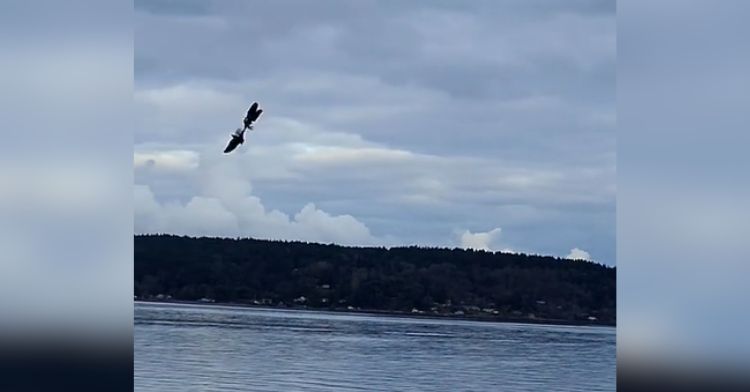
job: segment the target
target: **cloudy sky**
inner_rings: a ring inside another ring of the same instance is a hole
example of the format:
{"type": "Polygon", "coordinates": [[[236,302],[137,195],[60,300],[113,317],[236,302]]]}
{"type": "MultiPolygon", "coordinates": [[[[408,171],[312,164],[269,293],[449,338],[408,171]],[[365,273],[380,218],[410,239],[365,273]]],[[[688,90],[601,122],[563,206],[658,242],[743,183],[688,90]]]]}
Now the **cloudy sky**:
{"type": "Polygon", "coordinates": [[[615,264],[615,82],[616,38],[614,1],[227,1],[135,1],[135,231],[319,241],[355,245],[405,245],[456,246],[588,258],[608,264],[615,264]],[[265,111],[243,145],[230,155],[221,154],[231,132],[239,126],[250,103],[257,100],[265,111]]]}

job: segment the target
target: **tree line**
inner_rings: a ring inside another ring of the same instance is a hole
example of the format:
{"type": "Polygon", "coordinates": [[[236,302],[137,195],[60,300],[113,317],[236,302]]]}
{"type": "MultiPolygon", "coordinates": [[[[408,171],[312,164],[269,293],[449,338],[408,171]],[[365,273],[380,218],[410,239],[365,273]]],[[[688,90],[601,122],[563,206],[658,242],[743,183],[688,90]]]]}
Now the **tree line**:
{"type": "Polygon", "coordinates": [[[461,315],[501,319],[528,319],[615,324],[616,310],[616,268],[588,261],[560,259],[555,257],[458,249],[422,247],[353,247],[292,241],[272,241],[247,238],[199,238],[161,234],[135,235],[134,257],[135,295],[141,299],[168,298],[191,301],[206,300],[220,302],[328,309],[352,309],[416,313],[430,315],[461,315]]]}

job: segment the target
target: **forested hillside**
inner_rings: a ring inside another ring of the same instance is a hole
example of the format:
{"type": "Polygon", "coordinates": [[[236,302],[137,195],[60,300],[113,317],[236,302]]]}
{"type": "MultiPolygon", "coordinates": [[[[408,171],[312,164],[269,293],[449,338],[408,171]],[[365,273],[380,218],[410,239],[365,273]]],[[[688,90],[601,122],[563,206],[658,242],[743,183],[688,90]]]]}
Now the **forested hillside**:
{"type": "Polygon", "coordinates": [[[374,310],[433,315],[458,315],[510,320],[548,320],[615,324],[615,268],[594,263],[537,256],[454,249],[410,247],[392,248],[365,248],[307,243],[246,239],[196,238],[166,235],[135,235],[135,295],[144,299],[165,298],[329,309],[374,310]]]}

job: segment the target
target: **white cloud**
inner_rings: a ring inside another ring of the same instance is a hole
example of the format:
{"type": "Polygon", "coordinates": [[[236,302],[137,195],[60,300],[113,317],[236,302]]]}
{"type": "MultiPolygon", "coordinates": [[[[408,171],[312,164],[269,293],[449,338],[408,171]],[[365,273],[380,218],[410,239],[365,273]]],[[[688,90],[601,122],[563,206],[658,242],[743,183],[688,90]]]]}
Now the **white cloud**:
{"type": "Polygon", "coordinates": [[[333,216],[317,208],[313,203],[308,203],[300,212],[295,215],[294,220],[291,224],[300,238],[307,239],[311,241],[322,242],[339,241],[343,243],[363,245],[369,245],[375,242],[368,228],[362,223],[350,215],[345,215],[333,216]]]}
{"type": "Polygon", "coordinates": [[[498,240],[501,233],[501,228],[496,228],[487,232],[481,232],[473,233],[467,230],[462,233],[460,237],[461,247],[469,249],[492,251],[494,250],[492,244],[498,240]]]}
{"type": "Polygon", "coordinates": [[[576,247],[570,250],[570,253],[564,258],[575,260],[591,260],[591,257],[589,253],[583,250],[576,247]]]}
{"type": "Polygon", "coordinates": [[[401,163],[414,158],[413,154],[407,151],[383,148],[347,148],[341,147],[321,146],[323,147],[311,148],[299,154],[295,157],[300,163],[306,164],[331,165],[371,164],[401,163]]]}
{"type": "Polygon", "coordinates": [[[238,201],[239,205],[229,205],[227,201],[214,197],[196,196],[184,204],[178,202],[158,203],[148,186],[139,185],[135,186],[135,233],[152,233],[159,232],[199,236],[247,236],[257,238],[294,240],[362,246],[380,244],[381,240],[373,236],[367,226],[350,215],[332,215],[318,208],[312,203],[308,203],[292,218],[280,211],[266,209],[259,198],[249,195],[238,201]]]}
{"type": "Polygon", "coordinates": [[[193,151],[185,150],[172,150],[168,151],[134,152],[134,166],[136,169],[147,168],[151,168],[159,170],[176,171],[184,171],[198,168],[198,154],[193,151]]]}
{"type": "Polygon", "coordinates": [[[224,236],[246,236],[271,239],[290,239],[317,242],[331,242],[348,245],[370,245],[381,244],[382,240],[372,235],[368,227],[351,215],[333,215],[316,207],[314,203],[308,203],[292,217],[280,211],[266,208],[260,198],[252,194],[252,186],[238,166],[230,161],[220,161],[213,159],[206,159],[197,164],[195,175],[199,193],[184,203],[177,200],[159,201],[149,185],[136,185],[134,191],[135,229],[136,233],[147,233],[162,232],[189,235],[224,236]]]}

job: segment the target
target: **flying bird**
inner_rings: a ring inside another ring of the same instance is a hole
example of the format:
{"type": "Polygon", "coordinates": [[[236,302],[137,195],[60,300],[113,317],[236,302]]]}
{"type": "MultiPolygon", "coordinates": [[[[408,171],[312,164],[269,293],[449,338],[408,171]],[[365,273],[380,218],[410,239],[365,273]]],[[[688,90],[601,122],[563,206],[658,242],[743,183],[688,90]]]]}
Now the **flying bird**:
{"type": "Polygon", "coordinates": [[[235,132],[231,135],[232,137],[225,149],[223,153],[228,153],[236,149],[239,145],[244,143],[244,134],[247,129],[253,130],[252,123],[258,119],[263,110],[258,108],[258,103],[254,102],[249,109],[243,121],[244,127],[243,129],[237,128],[235,132]]]}
{"type": "Polygon", "coordinates": [[[231,135],[233,137],[232,138],[229,142],[224,151],[224,153],[228,153],[232,151],[239,145],[244,143],[244,136],[245,130],[243,129],[237,128],[235,132],[231,135]]]}
{"type": "Polygon", "coordinates": [[[263,111],[262,109],[258,109],[258,103],[254,102],[249,109],[246,116],[243,121],[245,129],[253,130],[251,124],[258,119],[258,118],[263,111]]]}

